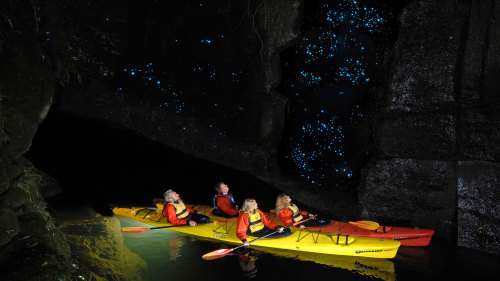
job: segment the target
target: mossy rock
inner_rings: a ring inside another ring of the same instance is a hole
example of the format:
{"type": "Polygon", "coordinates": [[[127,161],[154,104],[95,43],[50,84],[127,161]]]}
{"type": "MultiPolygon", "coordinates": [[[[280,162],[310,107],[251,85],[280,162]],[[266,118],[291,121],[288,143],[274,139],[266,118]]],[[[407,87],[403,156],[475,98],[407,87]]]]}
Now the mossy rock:
{"type": "Polygon", "coordinates": [[[18,280],[41,281],[78,280],[72,276],[78,275],[77,270],[73,265],[75,263],[67,257],[57,254],[51,249],[46,247],[35,238],[21,233],[2,249],[0,257],[0,280],[18,280]]]}
{"type": "Polygon", "coordinates": [[[20,182],[17,182],[17,183],[11,186],[8,190],[3,197],[8,204],[11,208],[17,208],[29,202],[30,200],[30,194],[34,192],[35,192],[32,187],[26,185],[20,182]]]}
{"type": "Polygon", "coordinates": [[[132,252],[123,243],[123,237],[119,220],[114,217],[105,217],[97,215],[93,218],[83,220],[65,221],[59,227],[67,236],[72,249],[73,254],[77,256],[82,266],[87,270],[92,272],[93,280],[105,281],[108,280],[132,280],[141,281],[145,275],[146,263],[139,256],[132,252]]]}
{"type": "Polygon", "coordinates": [[[18,220],[13,210],[6,206],[0,205],[0,247],[6,244],[16,235],[17,235],[20,229],[18,220]]]}
{"type": "Polygon", "coordinates": [[[35,237],[39,243],[52,250],[65,258],[69,258],[71,254],[70,247],[66,237],[55,225],[51,214],[46,211],[41,211],[37,212],[27,212],[18,218],[23,235],[35,237]]]}

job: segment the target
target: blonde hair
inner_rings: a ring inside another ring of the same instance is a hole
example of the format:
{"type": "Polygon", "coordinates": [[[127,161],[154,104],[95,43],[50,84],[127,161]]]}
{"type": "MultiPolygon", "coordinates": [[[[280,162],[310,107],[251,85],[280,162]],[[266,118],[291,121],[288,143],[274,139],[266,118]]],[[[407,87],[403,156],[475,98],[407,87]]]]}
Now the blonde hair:
{"type": "Polygon", "coordinates": [[[280,211],[286,208],[288,208],[289,204],[288,200],[287,202],[287,197],[288,195],[284,193],[282,193],[277,197],[276,201],[276,205],[275,207],[277,215],[278,213],[279,215],[280,211]]]}
{"type": "Polygon", "coordinates": [[[165,201],[167,201],[167,202],[171,200],[171,198],[172,200],[171,195],[174,191],[175,190],[170,189],[168,190],[163,194],[165,201]]]}
{"type": "Polygon", "coordinates": [[[256,200],[252,198],[248,198],[244,200],[243,205],[241,209],[244,213],[246,211],[250,211],[251,207],[252,207],[253,203],[256,203],[256,200]]]}

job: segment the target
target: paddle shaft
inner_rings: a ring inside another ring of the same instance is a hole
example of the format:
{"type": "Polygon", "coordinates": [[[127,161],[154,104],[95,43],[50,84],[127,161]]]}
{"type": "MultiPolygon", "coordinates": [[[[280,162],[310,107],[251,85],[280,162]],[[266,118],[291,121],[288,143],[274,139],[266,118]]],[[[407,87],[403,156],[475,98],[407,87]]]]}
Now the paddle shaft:
{"type": "MultiPolygon", "coordinates": [[[[173,225],[158,227],[145,228],[139,227],[128,227],[122,228],[123,231],[128,232],[141,232],[149,230],[153,230],[160,229],[176,227],[187,226],[189,226],[189,224],[185,224],[183,225],[173,225]],[[139,230],[131,230],[135,228],[139,228],[139,230]]],[[[221,221],[212,221],[214,222],[198,223],[196,224],[199,225],[211,223],[217,223],[221,221]]]]}
{"type": "MultiPolygon", "coordinates": [[[[309,218],[295,223],[289,226],[285,227],[284,227],[282,231],[291,227],[294,226],[298,225],[313,218],[317,216],[313,216],[309,218]]],[[[279,232],[280,231],[275,231],[266,235],[253,240],[248,242],[249,244],[261,239],[265,238],[279,232]]],[[[245,244],[241,245],[232,249],[232,251],[233,251],[241,247],[246,246],[244,245],[245,244]]]]}
{"type": "MultiPolygon", "coordinates": [[[[173,225],[169,226],[155,227],[150,228],[150,230],[166,228],[176,227],[185,226],[191,226],[188,224],[184,224],[182,225],[173,225]]],[[[197,225],[200,225],[212,223],[217,223],[221,221],[208,221],[210,222],[205,222],[197,223],[197,225]]]]}
{"type": "Polygon", "coordinates": [[[177,227],[184,226],[188,226],[188,224],[185,224],[181,225],[172,225],[168,226],[156,227],[149,228],[149,230],[152,230],[166,228],[177,227]]]}
{"type": "MultiPolygon", "coordinates": [[[[280,231],[275,231],[266,235],[253,240],[248,242],[249,244],[261,239],[265,238],[279,232],[280,231]]],[[[233,251],[237,249],[246,246],[243,244],[241,245],[236,247],[231,250],[233,251]]],[[[283,228],[283,230],[290,228],[292,226],[288,226],[288,227],[283,228]]]]}

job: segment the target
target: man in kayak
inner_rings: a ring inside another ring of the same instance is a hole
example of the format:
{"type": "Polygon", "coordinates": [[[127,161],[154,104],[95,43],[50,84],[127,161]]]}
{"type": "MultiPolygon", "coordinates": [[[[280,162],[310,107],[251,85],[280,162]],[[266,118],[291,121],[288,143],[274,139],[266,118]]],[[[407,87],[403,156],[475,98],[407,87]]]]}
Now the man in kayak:
{"type": "Polygon", "coordinates": [[[242,209],[237,221],[237,228],[236,233],[238,238],[243,242],[245,246],[248,246],[247,235],[257,237],[261,237],[269,234],[273,232],[277,232],[267,237],[274,238],[286,236],[291,234],[291,230],[287,228],[284,232],[284,228],[279,226],[266,217],[264,213],[258,209],[258,205],[255,199],[245,199],[242,209]]]}
{"type": "MultiPolygon", "coordinates": [[[[281,220],[285,226],[293,225],[292,224],[302,220],[306,217],[310,217],[315,216],[308,212],[299,210],[297,206],[290,201],[292,201],[291,197],[286,194],[282,193],[277,197],[276,204],[276,212],[281,220]]],[[[327,219],[315,217],[299,225],[300,228],[311,227],[319,227],[332,224],[331,221],[327,219]]]]}
{"type": "Polygon", "coordinates": [[[199,223],[208,223],[210,220],[210,218],[202,214],[202,213],[186,207],[178,194],[174,190],[169,189],[164,193],[164,197],[166,204],[164,205],[163,214],[168,220],[171,224],[176,225],[186,225],[195,226],[199,223]]]}
{"type": "Polygon", "coordinates": [[[215,189],[217,192],[213,199],[214,210],[212,212],[214,215],[222,217],[236,217],[239,213],[238,206],[236,205],[232,194],[228,193],[229,187],[223,182],[219,182],[215,185],[215,189]]]}

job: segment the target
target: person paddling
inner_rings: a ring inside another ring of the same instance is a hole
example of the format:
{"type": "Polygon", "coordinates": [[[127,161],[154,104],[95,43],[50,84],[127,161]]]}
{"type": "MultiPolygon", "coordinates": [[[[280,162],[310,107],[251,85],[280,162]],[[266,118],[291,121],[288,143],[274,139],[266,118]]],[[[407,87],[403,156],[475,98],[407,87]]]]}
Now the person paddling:
{"type": "Polygon", "coordinates": [[[238,216],[239,212],[238,207],[235,203],[235,201],[232,194],[228,193],[229,189],[228,185],[223,182],[219,182],[215,185],[215,189],[217,192],[213,199],[213,204],[214,208],[212,212],[214,215],[222,217],[234,217],[238,216]]]}
{"type": "MultiPolygon", "coordinates": [[[[276,204],[276,212],[278,216],[285,226],[289,226],[296,222],[301,221],[305,218],[315,216],[307,211],[300,211],[297,206],[290,201],[292,201],[291,197],[284,193],[282,193],[277,197],[276,204]]],[[[312,227],[319,227],[332,224],[332,222],[327,219],[316,217],[301,224],[300,224],[299,228],[312,227]]]]}
{"type": "Polygon", "coordinates": [[[244,246],[248,246],[247,235],[257,237],[261,237],[269,234],[273,232],[279,231],[269,236],[269,238],[276,238],[286,236],[292,234],[288,227],[285,231],[284,228],[279,226],[266,217],[264,213],[258,209],[258,205],[255,199],[248,198],[244,202],[241,211],[237,221],[237,228],[236,232],[237,236],[244,244],[244,246]]]}
{"type": "Polygon", "coordinates": [[[176,225],[186,225],[195,226],[199,223],[206,223],[210,221],[210,218],[204,215],[203,215],[201,211],[196,211],[192,209],[185,206],[178,193],[169,188],[164,194],[164,198],[166,202],[163,209],[163,214],[171,224],[176,225]]]}

